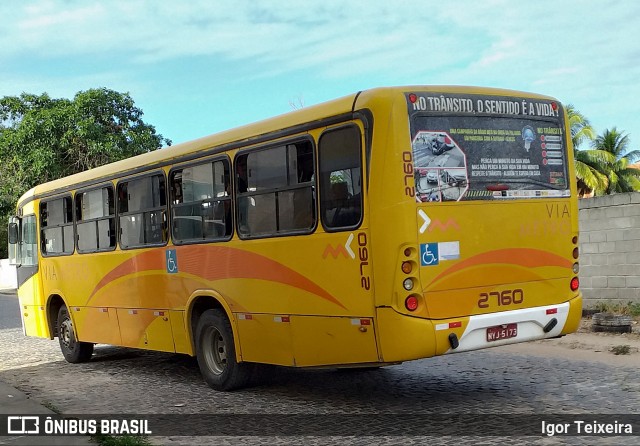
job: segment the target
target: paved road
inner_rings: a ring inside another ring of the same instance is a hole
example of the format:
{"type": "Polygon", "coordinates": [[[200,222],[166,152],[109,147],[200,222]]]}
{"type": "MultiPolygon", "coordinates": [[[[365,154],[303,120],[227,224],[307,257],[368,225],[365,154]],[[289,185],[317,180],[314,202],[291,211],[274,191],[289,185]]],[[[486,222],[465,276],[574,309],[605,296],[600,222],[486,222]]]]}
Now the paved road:
{"type": "MultiPolygon", "coordinates": [[[[577,361],[559,357],[532,356],[495,349],[416,361],[373,371],[303,371],[276,369],[259,385],[235,393],[221,393],[210,390],[202,381],[195,360],[186,356],[99,346],[91,362],[81,365],[71,365],[63,361],[56,341],[22,337],[21,329],[5,312],[16,308],[15,304],[1,296],[0,359],[0,379],[68,414],[309,414],[309,423],[321,423],[323,419],[338,429],[383,414],[400,414],[421,424],[433,413],[470,414],[462,420],[486,428],[482,414],[553,414],[574,413],[579,418],[592,418],[592,414],[640,414],[640,384],[636,367],[617,367],[599,362],[577,361]]],[[[366,444],[423,444],[429,440],[421,437],[380,436],[374,437],[295,437],[283,436],[264,438],[250,436],[228,437],[150,437],[157,444],[366,444]]],[[[434,437],[430,442],[434,444],[501,444],[502,439],[495,437],[472,437],[473,430],[465,429],[466,436],[434,437]]],[[[638,438],[596,438],[565,437],[561,440],[568,444],[638,444],[638,438]]],[[[532,437],[514,437],[511,444],[558,444],[558,438],[532,437]]]]}
{"type": "Polygon", "coordinates": [[[17,301],[16,296],[11,294],[6,294],[0,293],[0,329],[8,329],[21,327],[21,324],[19,316],[19,307],[17,301]]]}

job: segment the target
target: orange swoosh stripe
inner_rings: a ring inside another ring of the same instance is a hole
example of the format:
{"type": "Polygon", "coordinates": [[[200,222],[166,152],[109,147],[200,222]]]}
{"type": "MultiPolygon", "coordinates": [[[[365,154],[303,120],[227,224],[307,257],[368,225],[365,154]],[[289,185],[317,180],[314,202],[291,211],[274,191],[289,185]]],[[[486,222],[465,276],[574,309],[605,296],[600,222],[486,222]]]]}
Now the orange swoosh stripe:
{"type": "MultiPolygon", "coordinates": [[[[179,272],[186,273],[203,278],[210,281],[239,278],[254,279],[276,282],[297,288],[316,295],[345,309],[344,305],[320,286],[294,270],[262,255],[238,249],[221,246],[192,245],[176,247],[178,268],[179,272]]],[[[108,273],[96,286],[90,296],[89,300],[102,288],[112,281],[130,274],[143,271],[158,270],[166,272],[166,266],[165,249],[157,249],[144,252],[127,260],[108,273]]]]}
{"type": "Polygon", "coordinates": [[[444,277],[467,268],[484,264],[511,264],[529,268],[534,268],[548,266],[555,266],[565,268],[572,268],[572,262],[565,258],[549,252],[530,248],[510,248],[486,252],[464,260],[449,268],[434,278],[429,285],[430,286],[444,277]]]}

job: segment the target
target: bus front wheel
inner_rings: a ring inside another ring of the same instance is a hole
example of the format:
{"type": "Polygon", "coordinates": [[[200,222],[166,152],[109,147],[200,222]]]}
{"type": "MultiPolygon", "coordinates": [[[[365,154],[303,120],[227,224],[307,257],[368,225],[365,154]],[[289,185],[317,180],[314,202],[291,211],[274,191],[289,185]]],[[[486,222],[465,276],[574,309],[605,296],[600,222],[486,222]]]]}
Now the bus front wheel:
{"type": "Polygon", "coordinates": [[[196,332],[196,351],[199,367],[205,381],[210,387],[216,390],[225,391],[236,389],[246,385],[251,374],[250,364],[237,362],[232,330],[230,321],[222,311],[211,309],[202,313],[198,321],[196,332]]]}
{"type": "Polygon", "coordinates": [[[66,306],[62,306],[58,312],[57,325],[57,330],[60,347],[63,354],[67,362],[72,363],[80,363],[89,361],[92,357],[94,345],[91,343],[77,341],[75,335],[72,322],[68,310],[66,306]]]}

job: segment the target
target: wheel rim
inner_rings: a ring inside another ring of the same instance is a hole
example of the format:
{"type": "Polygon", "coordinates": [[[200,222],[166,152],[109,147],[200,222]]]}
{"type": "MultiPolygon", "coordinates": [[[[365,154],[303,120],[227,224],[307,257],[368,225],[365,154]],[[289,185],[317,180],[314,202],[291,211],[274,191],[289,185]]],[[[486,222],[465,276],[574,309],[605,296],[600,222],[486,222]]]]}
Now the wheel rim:
{"type": "Polygon", "coordinates": [[[218,375],[222,374],[226,368],[227,364],[227,346],[225,340],[219,330],[213,327],[209,327],[204,334],[203,339],[203,348],[204,358],[208,368],[214,373],[218,375]]]}
{"type": "Polygon", "coordinates": [[[66,348],[71,348],[73,341],[73,331],[72,324],[70,319],[66,319],[61,322],[59,337],[62,343],[66,348]]]}

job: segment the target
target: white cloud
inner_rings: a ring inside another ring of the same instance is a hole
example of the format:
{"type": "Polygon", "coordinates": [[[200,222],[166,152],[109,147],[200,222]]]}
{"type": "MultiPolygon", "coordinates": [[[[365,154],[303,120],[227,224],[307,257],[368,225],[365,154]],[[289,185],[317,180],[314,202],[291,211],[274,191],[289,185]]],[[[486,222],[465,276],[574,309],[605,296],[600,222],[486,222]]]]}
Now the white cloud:
{"type": "MultiPolygon", "coordinates": [[[[0,81],[6,87],[8,81],[27,87],[46,81],[30,64],[40,67],[75,60],[87,61],[86,72],[56,77],[52,82],[75,91],[87,81],[99,79],[110,80],[120,85],[143,84],[145,80],[133,77],[135,69],[169,70],[193,60],[213,61],[215,71],[233,67],[234,81],[250,83],[257,79],[284,77],[293,73],[309,72],[322,81],[366,85],[374,81],[485,85],[537,91],[574,103],[587,115],[624,113],[614,109],[614,94],[627,98],[640,95],[639,27],[640,2],[620,2],[604,0],[586,0],[579,2],[491,0],[438,1],[434,0],[397,1],[379,0],[318,0],[299,2],[237,0],[233,2],[197,0],[187,2],[163,0],[104,0],[96,3],[76,0],[38,0],[17,5],[7,1],[0,4],[3,23],[0,33],[0,81]]],[[[626,116],[638,109],[627,100],[626,116]]]]}

